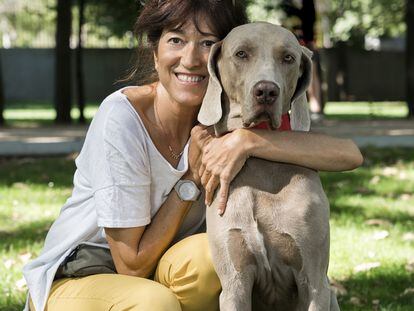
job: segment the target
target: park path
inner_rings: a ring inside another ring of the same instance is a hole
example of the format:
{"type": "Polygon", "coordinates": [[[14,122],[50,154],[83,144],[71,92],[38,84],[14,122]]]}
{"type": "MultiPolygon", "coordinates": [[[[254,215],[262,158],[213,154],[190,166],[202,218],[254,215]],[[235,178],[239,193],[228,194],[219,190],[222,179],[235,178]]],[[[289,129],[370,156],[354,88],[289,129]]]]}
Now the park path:
{"type": "MultiPolygon", "coordinates": [[[[49,126],[51,127],[29,128],[0,128],[0,156],[8,156],[57,155],[74,153],[79,152],[82,146],[87,129],[87,126],[49,126]]],[[[345,121],[326,120],[311,127],[313,131],[340,137],[351,138],[361,147],[371,145],[379,147],[414,147],[414,120],[383,120],[361,121],[345,121]]]]}

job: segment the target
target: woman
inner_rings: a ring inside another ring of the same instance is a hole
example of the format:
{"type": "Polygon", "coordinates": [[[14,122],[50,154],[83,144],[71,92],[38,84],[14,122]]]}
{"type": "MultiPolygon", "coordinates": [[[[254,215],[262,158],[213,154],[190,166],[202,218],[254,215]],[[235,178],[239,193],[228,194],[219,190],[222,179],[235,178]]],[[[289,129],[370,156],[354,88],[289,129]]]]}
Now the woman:
{"type": "Polygon", "coordinates": [[[154,83],[124,88],[108,96],[101,105],[91,124],[81,152],[77,159],[73,193],[47,235],[44,248],[40,256],[25,267],[24,272],[30,293],[29,305],[32,310],[200,310],[218,310],[219,281],[212,266],[205,234],[194,234],[203,231],[204,209],[192,205],[202,183],[208,188],[206,200],[208,204],[216,187],[221,183],[222,211],[225,205],[227,186],[250,155],[277,161],[301,164],[315,169],[336,170],[350,169],[360,164],[360,153],[352,142],[319,135],[292,133],[275,133],[241,130],[220,138],[213,138],[202,126],[195,126],[197,113],[207,86],[207,61],[210,47],[225,36],[233,27],[246,22],[244,12],[230,0],[220,1],[192,0],[150,0],[139,17],[136,25],[139,38],[146,38],[153,51],[154,63],[158,78],[154,83]],[[97,274],[69,279],[64,271],[80,251],[78,245],[101,248],[109,247],[117,274],[97,274]],[[246,148],[239,148],[240,140],[247,142],[246,148]],[[282,151],[277,147],[281,142],[284,146],[282,151]],[[189,145],[190,131],[192,138],[189,145]]]}

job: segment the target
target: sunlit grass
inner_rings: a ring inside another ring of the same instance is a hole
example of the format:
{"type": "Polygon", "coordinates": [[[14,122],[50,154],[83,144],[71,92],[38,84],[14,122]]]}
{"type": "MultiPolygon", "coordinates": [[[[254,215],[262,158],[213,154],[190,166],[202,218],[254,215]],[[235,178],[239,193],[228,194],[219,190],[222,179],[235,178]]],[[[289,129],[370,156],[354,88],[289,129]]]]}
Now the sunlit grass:
{"type": "MultiPolygon", "coordinates": [[[[54,109],[48,105],[43,104],[38,106],[34,104],[25,107],[23,103],[16,106],[18,107],[11,106],[10,108],[6,108],[4,112],[4,117],[8,126],[13,126],[20,127],[40,125],[52,125],[56,117],[56,113],[54,109]]],[[[84,116],[88,123],[91,121],[98,107],[97,105],[87,105],[84,110],[84,116]]],[[[80,113],[78,108],[71,108],[71,118],[76,122],[79,118],[80,113]]]]}
{"type": "Polygon", "coordinates": [[[359,120],[380,119],[386,119],[405,118],[408,112],[408,108],[406,102],[328,102],[324,111],[328,119],[348,120],[355,119],[359,120]]]}
{"type": "MultiPolygon", "coordinates": [[[[408,110],[406,103],[402,102],[327,102],[325,109],[326,119],[345,120],[399,119],[405,118],[407,114],[408,110]]],[[[15,126],[19,127],[41,125],[49,125],[53,124],[56,115],[55,111],[50,103],[15,103],[7,105],[4,114],[7,126],[15,126]]],[[[88,123],[92,119],[98,107],[98,103],[89,103],[86,107],[84,113],[88,123]]],[[[75,124],[79,117],[79,109],[75,107],[70,111],[75,124]]]]}

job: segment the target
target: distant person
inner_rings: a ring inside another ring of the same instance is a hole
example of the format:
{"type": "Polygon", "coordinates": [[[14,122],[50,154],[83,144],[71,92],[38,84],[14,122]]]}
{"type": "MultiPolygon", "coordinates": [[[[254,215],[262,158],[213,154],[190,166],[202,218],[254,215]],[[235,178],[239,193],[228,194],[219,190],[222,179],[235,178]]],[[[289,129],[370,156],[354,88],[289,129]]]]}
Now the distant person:
{"type": "MultiPolygon", "coordinates": [[[[81,153],[77,158],[73,192],[48,232],[42,253],[23,268],[30,294],[27,307],[37,311],[136,310],[150,311],[201,310],[218,310],[220,283],[212,265],[205,230],[205,207],[192,204],[198,199],[202,184],[213,192],[220,185],[220,209],[226,205],[228,184],[243,166],[252,148],[264,151],[269,144],[280,146],[280,151],[268,160],[297,164],[318,170],[346,170],[361,165],[361,153],[352,141],[318,134],[298,132],[274,132],[271,138],[266,138],[265,131],[241,129],[219,138],[211,136],[207,129],[197,124],[197,115],[208,84],[207,62],[211,46],[225,37],[232,28],[248,21],[239,1],[227,0],[148,0],[138,18],[136,28],[140,49],[150,46],[155,76],[151,83],[127,86],[111,94],[101,104],[89,128],[81,153]],[[213,143],[216,162],[201,167],[201,159],[206,153],[206,147],[213,143]]],[[[137,74],[143,68],[135,68],[137,74]]]]}

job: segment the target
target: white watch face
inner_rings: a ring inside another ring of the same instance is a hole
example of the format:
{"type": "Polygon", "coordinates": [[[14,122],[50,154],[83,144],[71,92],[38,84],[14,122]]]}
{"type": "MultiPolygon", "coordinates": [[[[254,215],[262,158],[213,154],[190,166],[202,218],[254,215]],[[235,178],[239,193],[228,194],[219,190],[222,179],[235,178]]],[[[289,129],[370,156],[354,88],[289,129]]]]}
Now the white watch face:
{"type": "Polygon", "coordinates": [[[188,182],[185,182],[180,185],[179,191],[181,199],[185,201],[186,200],[194,199],[195,195],[196,197],[197,190],[192,183],[188,182]]]}

